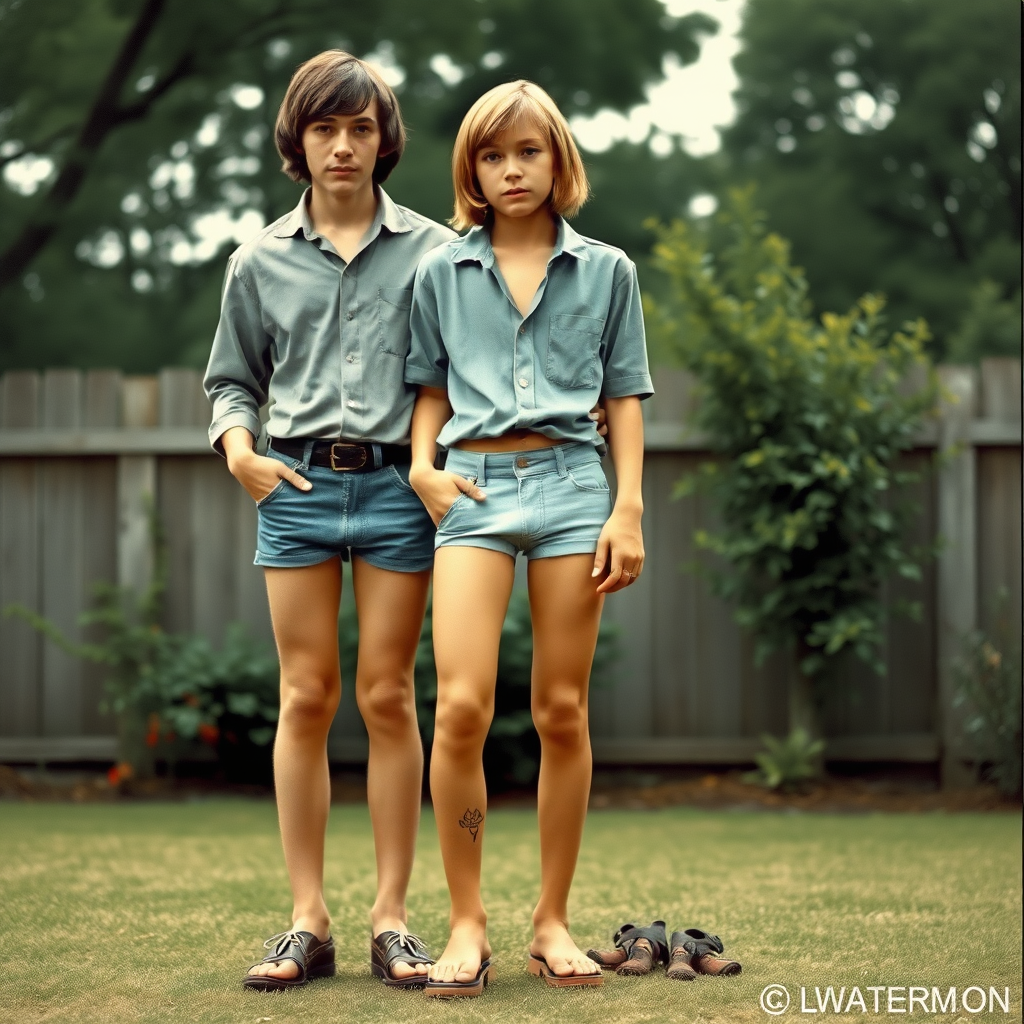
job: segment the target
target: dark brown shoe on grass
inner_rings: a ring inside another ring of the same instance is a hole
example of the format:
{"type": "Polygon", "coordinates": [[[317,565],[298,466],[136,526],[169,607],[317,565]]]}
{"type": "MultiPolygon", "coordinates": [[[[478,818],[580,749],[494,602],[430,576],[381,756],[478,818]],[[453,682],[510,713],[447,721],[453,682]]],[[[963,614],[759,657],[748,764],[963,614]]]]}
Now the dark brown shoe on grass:
{"type": "Polygon", "coordinates": [[[617,974],[627,976],[641,976],[652,972],[655,963],[668,963],[668,947],[664,921],[655,921],[649,927],[640,928],[632,924],[625,924],[617,930],[613,938],[615,950],[589,950],[586,955],[607,970],[615,970],[617,974]]]}
{"type": "Polygon", "coordinates": [[[725,949],[719,937],[698,929],[687,929],[672,934],[670,946],[670,965],[665,975],[673,980],[694,980],[698,974],[713,976],[734,976],[741,973],[742,968],[739,962],[719,956],[725,949]]]}

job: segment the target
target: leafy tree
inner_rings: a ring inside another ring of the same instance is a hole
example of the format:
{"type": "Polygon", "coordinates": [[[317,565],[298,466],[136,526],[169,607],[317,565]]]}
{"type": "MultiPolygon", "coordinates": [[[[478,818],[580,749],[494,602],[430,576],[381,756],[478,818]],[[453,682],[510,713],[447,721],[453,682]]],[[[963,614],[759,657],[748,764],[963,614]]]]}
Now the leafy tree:
{"type": "Polygon", "coordinates": [[[691,63],[698,54],[697,33],[713,31],[715,24],[701,14],[669,19],[658,0],[455,0],[428,6],[412,0],[227,0],[205,5],[182,0],[86,0],[70,5],[59,0],[0,0],[0,158],[8,187],[0,189],[0,367],[48,364],[111,365],[137,371],[204,359],[215,320],[224,249],[255,223],[266,223],[294,205],[298,189],[280,173],[270,134],[278,102],[297,63],[331,45],[374,58],[389,69],[411,128],[411,147],[388,186],[395,198],[441,220],[450,213],[449,152],[455,128],[472,99],[498,81],[523,75],[543,84],[569,115],[609,107],[625,108],[643,100],[644,86],[659,77],[667,53],[691,63]]]}
{"type": "Polygon", "coordinates": [[[722,557],[730,568],[716,579],[720,595],[736,603],[738,622],[754,629],[758,659],[779,646],[794,650],[791,726],[816,731],[809,682],[839,653],[849,649],[881,670],[877,655],[885,609],[880,600],[880,583],[890,572],[919,579],[919,564],[903,543],[903,525],[910,510],[894,500],[893,487],[909,478],[895,469],[897,454],[911,447],[916,429],[936,398],[934,384],[909,389],[905,384],[927,368],[923,347],[928,333],[921,320],[893,333],[885,328],[882,299],[866,294],[846,315],[824,313],[818,322],[811,318],[806,279],[790,261],[788,243],[767,231],[748,191],[735,192],[711,225],[697,227],[681,222],[660,229],[655,259],[671,281],[672,302],[649,305],[651,327],[699,381],[696,421],[722,460],[704,465],[704,480],[716,495],[722,522],[718,531],[697,533],[696,543],[722,557]]]}
{"type": "Polygon", "coordinates": [[[724,141],[735,182],[758,181],[759,199],[777,230],[792,241],[794,256],[806,269],[812,292],[825,309],[846,308],[865,290],[885,290],[896,322],[924,315],[935,333],[939,353],[947,352],[953,335],[972,340],[955,348],[960,358],[1020,350],[1021,190],[1020,137],[1020,4],[992,0],[748,0],[742,31],[742,50],[737,59],[739,116],[724,141]],[[1016,312],[978,318],[978,297],[1016,312]],[[1011,318],[1017,326],[1009,339],[1005,327],[1011,318]]]}

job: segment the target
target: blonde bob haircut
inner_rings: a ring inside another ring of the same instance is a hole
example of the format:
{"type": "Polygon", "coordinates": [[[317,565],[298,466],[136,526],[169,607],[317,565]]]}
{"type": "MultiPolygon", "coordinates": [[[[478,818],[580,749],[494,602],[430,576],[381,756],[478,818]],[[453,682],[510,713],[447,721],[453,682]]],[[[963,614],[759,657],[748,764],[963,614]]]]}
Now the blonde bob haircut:
{"type": "Polygon", "coordinates": [[[510,127],[522,122],[534,122],[547,136],[553,151],[555,178],[548,204],[553,212],[568,218],[574,216],[588,198],[589,186],[584,165],[566,120],[549,95],[533,82],[518,80],[492,88],[477,100],[464,117],[455,142],[452,158],[452,171],[454,195],[454,214],[450,221],[453,227],[460,230],[485,223],[490,207],[482,192],[475,171],[476,154],[510,127]]]}

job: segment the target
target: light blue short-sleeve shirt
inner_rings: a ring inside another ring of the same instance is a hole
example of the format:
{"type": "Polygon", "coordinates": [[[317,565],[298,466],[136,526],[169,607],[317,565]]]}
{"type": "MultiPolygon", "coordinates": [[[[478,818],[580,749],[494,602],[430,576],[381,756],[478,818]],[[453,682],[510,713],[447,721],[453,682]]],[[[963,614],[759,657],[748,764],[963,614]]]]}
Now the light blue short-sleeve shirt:
{"type": "Polygon", "coordinates": [[[556,241],[546,274],[525,317],[518,310],[501,275],[486,228],[478,227],[428,253],[419,264],[413,291],[410,350],[405,369],[405,381],[446,390],[454,413],[437,439],[447,448],[463,440],[497,437],[514,430],[529,430],[557,440],[599,443],[596,427],[588,415],[600,397],[648,396],[654,394],[646,354],[643,317],[635,266],[621,250],[580,235],[559,217],[556,241]]]}

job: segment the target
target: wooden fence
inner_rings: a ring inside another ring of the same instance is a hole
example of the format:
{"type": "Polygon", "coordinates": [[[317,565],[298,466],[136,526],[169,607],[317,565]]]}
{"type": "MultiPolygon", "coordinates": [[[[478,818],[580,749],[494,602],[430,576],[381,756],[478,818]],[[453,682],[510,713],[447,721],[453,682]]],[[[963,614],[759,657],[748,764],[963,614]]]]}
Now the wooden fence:
{"type": "MultiPolygon", "coordinates": [[[[50,619],[69,636],[84,636],[77,623],[97,580],[140,588],[151,575],[150,509],[155,505],[165,534],[170,568],[164,615],[167,629],[202,633],[219,643],[226,625],[238,620],[269,640],[270,626],[261,573],[252,565],[256,518],[252,503],[207,444],[209,409],[195,371],[168,368],[155,377],[128,377],[112,371],[9,372],[0,379],[0,607],[18,601],[50,619]]],[[[1019,616],[1021,585],[1021,372],[1018,360],[986,360],[979,369],[946,366],[940,371],[951,400],[904,460],[924,472],[913,493],[921,508],[912,539],[926,544],[941,536],[943,549],[920,583],[895,582],[886,597],[920,599],[925,612],[920,623],[896,618],[887,632],[885,677],[851,662],[824,711],[830,759],[936,762],[951,781],[964,774],[949,666],[965,630],[985,621],[989,599],[1004,585],[1019,616]],[[949,452],[936,472],[931,469],[937,447],[949,452]]],[[[647,568],[636,585],[606,602],[606,618],[619,626],[621,655],[608,683],[592,694],[592,734],[598,763],[740,763],[750,761],[763,732],[784,733],[787,715],[786,666],[781,657],[754,667],[751,640],[733,622],[731,610],[711,595],[706,579],[684,568],[698,556],[690,543],[694,529],[714,523],[705,498],[671,499],[674,482],[708,455],[705,441],[682,428],[690,388],[685,373],[660,369],[656,374],[657,396],[648,403],[644,486],[647,568]]],[[[0,761],[112,759],[115,749],[111,721],[98,712],[102,672],[66,655],[20,620],[0,617],[0,761]]],[[[333,759],[353,762],[365,756],[365,735],[348,686],[330,742],[333,759]]]]}

